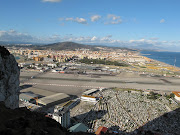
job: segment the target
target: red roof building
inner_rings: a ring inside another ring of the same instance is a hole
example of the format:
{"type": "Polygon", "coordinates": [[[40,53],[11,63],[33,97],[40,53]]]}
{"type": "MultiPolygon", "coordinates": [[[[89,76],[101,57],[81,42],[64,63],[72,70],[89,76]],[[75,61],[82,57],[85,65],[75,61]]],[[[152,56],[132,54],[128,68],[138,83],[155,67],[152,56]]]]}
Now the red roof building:
{"type": "Polygon", "coordinates": [[[171,92],[175,95],[175,99],[179,101],[180,101],[180,92],[176,91],[171,92]]]}
{"type": "Polygon", "coordinates": [[[97,135],[101,135],[101,131],[102,132],[106,133],[108,129],[108,128],[101,126],[100,126],[95,133],[97,135]]]}

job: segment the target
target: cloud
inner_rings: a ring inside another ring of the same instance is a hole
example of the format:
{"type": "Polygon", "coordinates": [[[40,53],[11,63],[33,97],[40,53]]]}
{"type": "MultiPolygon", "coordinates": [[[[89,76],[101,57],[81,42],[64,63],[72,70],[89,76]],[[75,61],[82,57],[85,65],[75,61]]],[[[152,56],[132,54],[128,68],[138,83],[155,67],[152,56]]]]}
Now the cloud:
{"type": "Polygon", "coordinates": [[[125,47],[147,49],[159,49],[175,51],[180,50],[180,41],[161,41],[148,38],[150,39],[141,38],[143,39],[133,39],[126,41],[122,41],[118,39],[114,39],[112,38],[113,36],[112,35],[108,35],[101,37],[99,36],[98,38],[96,35],[90,36],[75,36],[71,34],[61,35],[57,34],[51,35],[44,37],[40,37],[29,35],[31,34],[23,33],[14,30],[10,30],[6,31],[0,30],[0,41],[13,42],[17,42],[23,43],[21,42],[28,43],[26,42],[35,43],[53,43],[57,42],[70,41],[85,44],[90,44],[114,46],[125,47]]]}
{"type": "Polygon", "coordinates": [[[82,18],[78,18],[78,17],[73,21],[83,24],[87,24],[87,23],[86,19],[82,18]]]}
{"type": "Polygon", "coordinates": [[[63,0],[41,0],[44,2],[53,2],[53,3],[57,2],[61,2],[63,0]]]}
{"type": "Polygon", "coordinates": [[[65,18],[65,21],[71,21],[76,22],[82,24],[87,24],[87,20],[86,19],[77,17],[75,18],[69,17],[71,18],[65,18]]]}
{"type": "Polygon", "coordinates": [[[113,14],[108,14],[107,17],[108,21],[104,23],[107,24],[118,24],[122,23],[122,21],[121,17],[113,14]]]}
{"type": "Polygon", "coordinates": [[[99,15],[94,15],[92,16],[91,17],[91,21],[93,22],[97,21],[102,17],[99,15]]]}
{"type": "Polygon", "coordinates": [[[111,35],[107,35],[108,38],[111,38],[113,36],[111,35]]]}
{"type": "MultiPolygon", "coordinates": [[[[118,45],[133,46],[137,46],[143,44],[160,44],[160,42],[154,41],[156,40],[151,40],[141,39],[137,40],[121,41],[117,39],[112,39],[112,35],[108,35],[103,37],[98,37],[94,35],[95,36],[79,36],[81,37],[73,36],[72,34],[64,36],[58,34],[50,35],[46,37],[38,37],[30,35],[26,33],[24,33],[18,32],[14,30],[11,30],[7,31],[0,31],[0,41],[9,41],[14,42],[12,41],[21,42],[26,42],[43,43],[50,43],[66,41],[70,41],[82,43],[92,44],[96,44],[113,45],[118,45]]],[[[65,18],[68,20],[72,20],[70,17],[69,19],[65,18]]],[[[161,42],[163,43],[167,44],[165,42],[161,42]]],[[[81,19],[80,22],[82,21],[81,19]]]]}
{"type": "MultiPolygon", "coordinates": [[[[121,18],[121,16],[119,16],[112,14],[108,14],[106,15],[108,16],[104,17],[100,15],[97,14],[95,15],[90,16],[90,20],[91,22],[95,22],[101,19],[102,17],[103,19],[104,24],[107,24],[105,25],[110,24],[119,24],[123,22],[121,18]]],[[[78,17],[74,18],[76,17],[69,17],[65,18],[59,18],[59,21],[69,21],[76,22],[82,24],[88,24],[88,23],[87,19],[78,17]]]]}
{"type": "Polygon", "coordinates": [[[94,35],[91,39],[91,41],[96,41],[98,38],[95,36],[94,35]]]}
{"type": "Polygon", "coordinates": [[[0,31],[0,41],[11,41],[16,42],[14,41],[25,42],[30,42],[35,41],[38,39],[30,35],[25,33],[21,33],[14,30],[10,30],[8,31],[0,31]]]}
{"type": "Polygon", "coordinates": [[[67,18],[64,20],[69,21],[73,21],[75,19],[71,18],[67,18]]]}
{"type": "Polygon", "coordinates": [[[154,44],[158,42],[154,40],[149,40],[142,38],[143,39],[135,40],[129,40],[129,43],[134,43],[132,44],[137,45],[140,44],[138,45],[143,44],[154,44]]]}
{"type": "Polygon", "coordinates": [[[161,19],[160,22],[160,23],[164,23],[165,21],[165,19],[161,19]]]}

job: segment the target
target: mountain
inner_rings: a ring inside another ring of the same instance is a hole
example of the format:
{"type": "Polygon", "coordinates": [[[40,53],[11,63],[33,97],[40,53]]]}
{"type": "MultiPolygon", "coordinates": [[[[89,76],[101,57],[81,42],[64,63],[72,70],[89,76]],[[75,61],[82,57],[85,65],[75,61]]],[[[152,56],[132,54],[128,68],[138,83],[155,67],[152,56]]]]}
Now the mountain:
{"type": "Polygon", "coordinates": [[[134,51],[138,50],[133,48],[131,49],[132,48],[123,47],[103,45],[88,45],[72,42],[61,42],[49,44],[35,43],[31,44],[25,43],[17,43],[19,44],[15,43],[3,42],[0,41],[0,45],[5,46],[11,47],[14,46],[18,49],[19,48],[29,48],[35,50],[50,50],[48,49],[55,50],[69,50],[84,49],[88,49],[94,51],[104,50],[109,51],[120,49],[122,49],[130,51],[134,51]]]}
{"type": "Polygon", "coordinates": [[[60,43],[47,44],[49,45],[35,46],[41,49],[45,49],[60,50],[73,50],[82,48],[96,50],[99,50],[95,48],[97,47],[90,45],[85,45],[77,43],[71,42],[58,42],[60,43]]]}
{"type": "Polygon", "coordinates": [[[73,42],[57,42],[59,43],[55,43],[46,45],[39,45],[31,46],[31,49],[44,50],[52,49],[53,50],[73,50],[85,48],[83,49],[89,49],[93,51],[97,51],[103,49],[108,50],[113,49],[111,50],[116,49],[120,49],[131,50],[131,51],[135,49],[130,49],[122,47],[117,47],[98,45],[86,45],[73,42]]]}

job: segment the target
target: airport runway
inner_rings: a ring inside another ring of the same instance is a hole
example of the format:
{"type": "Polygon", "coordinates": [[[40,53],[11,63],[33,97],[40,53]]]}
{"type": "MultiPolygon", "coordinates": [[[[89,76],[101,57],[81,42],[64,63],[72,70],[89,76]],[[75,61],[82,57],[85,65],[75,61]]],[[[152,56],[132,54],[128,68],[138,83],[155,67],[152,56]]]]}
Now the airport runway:
{"type": "MultiPolygon", "coordinates": [[[[93,79],[89,79],[73,78],[60,78],[44,77],[33,77],[33,79],[38,80],[54,80],[59,81],[57,80],[62,81],[73,81],[88,82],[94,82],[99,83],[97,82],[102,83],[125,83],[127,84],[132,83],[141,84],[145,84],[160,85],[165,85],[167,82],[169,86],[170,85],[176,86],[174,85],[180,86],[180,83],[172,83],[164,79],[165,80],[161,79],[159,79],[163,81],[161,82],[154,82],[148,81],[150,82],[144,81],[140,81],[136,80],[138,81],[134,81],[128,80],[130,81],[118,80],[107,80],[93,79]]],[[[28,78],[28,76],[23,76],[20,78],[28,78]]]]}
{"type": "Polygon", "coordinates": [[[180,79],[172,78],[163,78],[145,77],[141,77],[137,75],[129,76],[126,75],[122,76],[123,75],[115,76],[102,76],[99,78],[93,78],[89,76],[83,75],[77,75],[77,76],[70,74],[57,74],[49,72],[45,74],[40,74],[36,73],[39,75],[28,73],[21,73],[20,79],[21,81],[21,85],[29,85],[33,87],[34,88],[40,89],[57,93],[58,92],[66,93],[67,94],[80,96],[86,89],[103,87],[107,88],[110,87],[129,88],[145,90],[149,89],[150,90],[155,89],[153,90],[168,91],[180,91],[180,79]]]}

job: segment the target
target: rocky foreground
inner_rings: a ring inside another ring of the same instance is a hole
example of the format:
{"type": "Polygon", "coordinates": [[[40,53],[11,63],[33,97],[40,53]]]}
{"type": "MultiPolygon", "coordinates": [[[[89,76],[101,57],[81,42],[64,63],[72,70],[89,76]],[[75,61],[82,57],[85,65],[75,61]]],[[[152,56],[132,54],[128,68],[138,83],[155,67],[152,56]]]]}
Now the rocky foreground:
{"type": "Polygon", "coordinates": [[[71,133],[66,130],[68,129],[63,128],[59,123],[54,120],[50,118],[46,118],[45,115],[37,112],[32,112],[24,108],[10,109],[6,108],[3,102],[0,102],[0,135],[87,135],[90,133],[71,133]]]}

